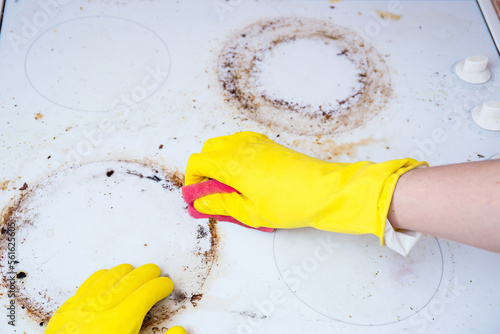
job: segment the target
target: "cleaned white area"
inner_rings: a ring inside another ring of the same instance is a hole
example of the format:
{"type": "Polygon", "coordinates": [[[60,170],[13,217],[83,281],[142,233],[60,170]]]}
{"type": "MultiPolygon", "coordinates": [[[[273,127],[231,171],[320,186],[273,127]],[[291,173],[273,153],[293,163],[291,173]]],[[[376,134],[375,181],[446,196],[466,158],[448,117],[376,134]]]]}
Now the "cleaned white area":
{"type": "Polygon", "coordinates": [[[290,290],[306,305],[332,319],[356,325],[382,325],[399,321],[414,315],[432,300],[440,285],[444,267],[441,248],[436,239],[427,237],[420,241],[405,258],[387,247],[381,248],[377,237],[333,234],[313,229],[303,230],[279,230],[275,237],[275,258],[282,277],[290,290]],[[365,282],[360,286],[354,279],[365,282]],[[336,284],[323,284],[328,281],[336,284]]]}
{"type": "Polygon", "coordinates": [[[265,52],[262,62],[257,63],[257,76],[261,91],[266,93],[272,99],[289,101],[304,106],[310,105],[316,108],[323,105],[326,109],[329,105],[335,106],[337,101],[343,101],[360,89],[362,85],[358,81],[358,72],[354,65],[345,55],[340,55],[342,51],[333,43],[327,43],[319,39],[296,39],[298,40],[281,43],[269,51],[265,52]]]}
{"type": "Polygon", "coordinates": [[[34,41],[27,53],[25,66],[27,78],[38,93],[52,102],[63,107],[85,111],[99,111],[114,110],[138,103],[146,99],[161,86],[167,77],[170,64],[168,50],[158,35],[145,26],[133,21],[114,17],[85,17],[67,21],[47,30],[34,41]]]}

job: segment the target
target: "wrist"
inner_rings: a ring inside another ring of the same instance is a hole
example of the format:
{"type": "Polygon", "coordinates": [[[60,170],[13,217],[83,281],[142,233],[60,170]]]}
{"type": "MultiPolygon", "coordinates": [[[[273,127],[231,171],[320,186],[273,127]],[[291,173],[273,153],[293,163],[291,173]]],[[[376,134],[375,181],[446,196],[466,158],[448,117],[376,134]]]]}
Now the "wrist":
{"type": "Polygon", "coordinates": [[[410,197],[412,187],[411,185],[413,180],[415,176],[419,172],[419,168],[411,170],[400,176],[396,184],[391,201],[388,212],[387,218],[393,227],[397,229],[402,229],[413,230],[408,225],[408,221],[404,216],[409,212],[405,208],[412,205],[411,202],[411,195],[410,197]]]}

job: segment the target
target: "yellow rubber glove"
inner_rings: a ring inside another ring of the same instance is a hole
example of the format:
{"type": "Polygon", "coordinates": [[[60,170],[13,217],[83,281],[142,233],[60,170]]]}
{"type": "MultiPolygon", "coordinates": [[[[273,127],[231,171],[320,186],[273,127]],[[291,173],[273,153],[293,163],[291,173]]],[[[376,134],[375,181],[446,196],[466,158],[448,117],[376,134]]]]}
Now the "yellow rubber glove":
{"type": "Polygon", "coordinates": [[[241,132],[233,135],[210,139],[204,145],[201,153],[191,155],[188,162],[185,181],[187,185],[215,179],[234,188],[241,193],[212,194],[197,199],[194,203],[195,209],[204,214],[230,216],[247,225],[254,227],[287,228],[312,227],[323,230],[353,234],[373,233],[379,237],[382,245],[386,219],[393,193],[399,177],[406,172],[418,166],[427,164],[410,158],[389,161],[378,164],[366,161],[354,163],[332,163],[313,158],[287,148],[272,141],[264,135],[251,132],[241,132]]]}
{"type": "MultiPolygon", "coordinates": [[[[66,301],[54,314],[48,324],[44,334],[135,334],[139,333],[144,317],[154,304],[167,296],[172,292],[174,285],[168,277],[160,277],[160,268],[153,264],[147,264],[135,269],[129,264],[121,264],[109,270],[103,269],[90,276],[79,288],[74,296],[66,301]]],[[[186,334],[182,327],[175,326],[166,333],[171,334],[186,334]]]]}

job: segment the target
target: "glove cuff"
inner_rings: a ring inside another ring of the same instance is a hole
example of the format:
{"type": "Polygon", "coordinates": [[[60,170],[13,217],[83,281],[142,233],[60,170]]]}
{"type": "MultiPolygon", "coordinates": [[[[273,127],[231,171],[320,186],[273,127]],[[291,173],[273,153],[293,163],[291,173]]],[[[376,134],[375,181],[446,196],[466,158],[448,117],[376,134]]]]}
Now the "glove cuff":
{"type": "Polygon", "coordinates": [[[380,195],[378,204],[380,217],[379,218],[381,223],[380,228],[379,235],[381,247],[385,245],[385,238],[386,224],[388,212],[392,199],[395,188],[400,177],[404,174],[416,168],[428,167],[428,163],[424,161],[417,161],[411,158],[399,160],[405,163],[392,174],[388,178],[384,186],[380,195]]]}

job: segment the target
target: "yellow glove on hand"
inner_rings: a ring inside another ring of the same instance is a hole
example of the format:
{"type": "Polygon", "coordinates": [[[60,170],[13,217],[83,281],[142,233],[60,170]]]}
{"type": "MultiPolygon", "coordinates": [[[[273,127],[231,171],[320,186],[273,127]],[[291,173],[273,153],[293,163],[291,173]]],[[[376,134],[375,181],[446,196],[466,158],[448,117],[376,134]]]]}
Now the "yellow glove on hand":
{"type": "Polygon", "coordinates": [[[213,179],[228,185],[240,192],[211,194],[197,199],[194,203],[195,209],[204,214],[230,216],[247,225],[254,227],[287,228],[312,227],[323,230],[353,234],[373,233],[379,237],[382,245],[386,219],[393,193],[399,177],[406,172],[426,163],[409,158],[389,161],[378,164],[366,161],[354,163],[332,163],[313,158],[289,149],[270,140],[266,135],[250,132],[242,132],[232,135],[210,139],[204,145],[201,153],[191,155],[187,165],[185,183],[189,185],[213,179]]]}
{"type": "MultiPolygon", "coordinates": [[[[135,334],[139,333],[144,317],[154,304],[167,296],[172,292],[174,285],[168,277],[160,277],[160,268],[153,264],[147,264],[135,269],[129,264],[122,264],[109,270],[103,269],[90,276],[79,288],[74,296],[66,301],[54,314],[48,324],[44,334],[135,334]]],[[[182,327],[172,327],[167,333],[172,334],[186,334],[182,327]]]]}

